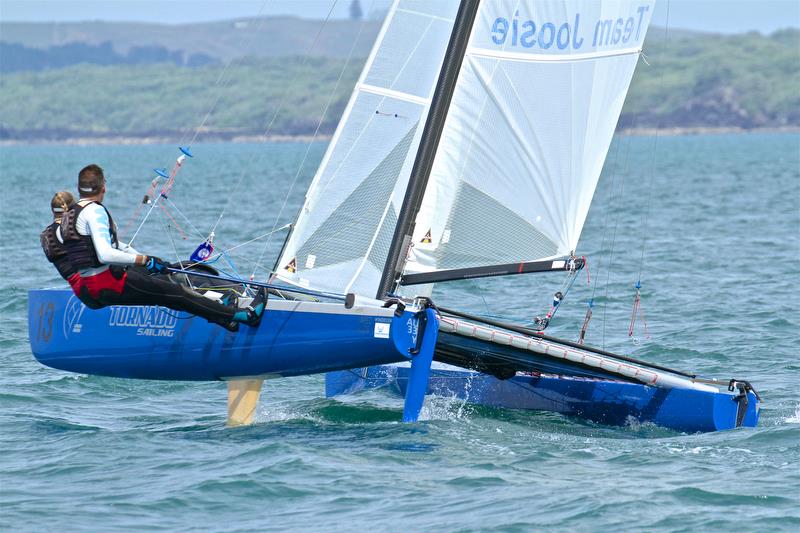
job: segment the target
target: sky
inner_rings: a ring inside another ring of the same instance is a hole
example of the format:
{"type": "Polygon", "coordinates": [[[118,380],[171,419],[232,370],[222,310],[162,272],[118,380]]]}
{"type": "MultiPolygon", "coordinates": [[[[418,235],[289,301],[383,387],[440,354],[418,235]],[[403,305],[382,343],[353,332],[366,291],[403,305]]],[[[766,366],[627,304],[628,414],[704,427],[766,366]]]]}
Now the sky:
{"type": "MultiPolygon", "coordinates": [[[[324,18],[333,5],[332,17],[347,18],[351,0],[78,0],[0,0],[0,21],[26,21],[49,22],[92,20],[134,21],[173,24],[200,22],[266,15],[288,14],[308,18],[324,18]]],[[[666,11],[669,6],[669,27],[723,33],[736,33],[755,30],[767,34],[784,27],[800,27],[800,0],[661,0],[657,2],[654,24],[663,26],[666,20],[666,11]]],[[[385,10],[390,0],[360,0],[363,12],[376,14],[385,10]]]]}

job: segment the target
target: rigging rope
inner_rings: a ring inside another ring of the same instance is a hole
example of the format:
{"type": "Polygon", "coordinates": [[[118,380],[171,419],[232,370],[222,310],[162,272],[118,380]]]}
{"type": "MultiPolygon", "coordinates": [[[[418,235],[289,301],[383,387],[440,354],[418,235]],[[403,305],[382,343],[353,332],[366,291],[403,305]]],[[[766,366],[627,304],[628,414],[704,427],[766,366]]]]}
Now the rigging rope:
{"type": "MultiPolygon", "coordinates": [[[[606,271],[606,279],[604,292],[602,339],[601,346],[605,348],[606,325],[607,325],[606,315],[608,298],[608,294],[610,283],[610,276],[613,269],[614,251],[618,227],[622,212],[622,209],[618,207],[614,223],[614,227],[612,232],[608,263],[606,271]]],[[[625,184],[625,178],[628,171],[630,159],[630,150],[632,142],[632,136],[627,134],[628,142],[625,151],[624,161],[622,170],[618,196],[617,199],[621,205],[624,196],[625,184]]],[[[620,144],[624,144],[624,137],[620,144]]],[[[636,117],[633,122],[635,123],[636,117]]]]}
{"type": "Polygon", "coordinates": [[[641,284],[637,282],[636,287],[635,285],[636,290],[629,328],[628,336],[633,340],[634,344],[639,344],[639,339],[635,335],[635,329],[636,323],[640,315],[643,323],[644,331],[644,338],[649,341],[650,337],[646,320],[644,315],[644,311],[641,307],[641,303],[640,292],[641,284]]]}
{"type": "MultiPolygon", "coordinates": [[[[612,213],[615,209],[615,205],[620,203],[624,187],[624,171],[622,175],[619,193],[615,193],[616,178],[620,171],[619,158],[625,144],[625,137],[617,133],[617,142],[615,148],[613,163],[611,167],[611,181],[609,187],[611,199],[607,208],[603,225],[597,270],[596,282],[593,287],[591,296],[587,303],[587,309],[579,336],[579,342],[583,342],[591,320],[595,303],[596,292],[599,284],[599,274],[602,267],[606,266],[605,292],[603,310],[603,333],[601,346],[605,346],[605,314],[608,291],[609,278],[613,261],[613,253],[616,236],[616,230],[619,214],[618,212],[614,232],[609,253],[608,265],[603,265],[603,260],[608,230],[612,213]]],[[[637,118],[636,114],[631,123],[635,125],[637,118]]],[[[628,154],[630,146],[630,138],[628,138],[628,154]]]]}
{"type": "MultiPolygon", "coordinates": [[[[134,214],[125,226],[126,231],[138,217],[144,204],[150,203],[150,207],[128,243],[132,244],[142,227],[149,218],[161,197],[165,198],[171,191],[174,184],[176,175],[186,157],[192,157],[190,150],[191,146],[195,141],[219,102],[224,91],[219,91],[214,101],[208,110],[200,124],[196,127],[189,143],[182,148],[187,137],[186,132],[181,138],[179,144],[182,154],[169,176],[164,170],[155,169],[156,173],[167,180],[162,186],[158,196],[155,192],[159,177],[153,180],[142,202],[137,208],[134,214]],[[147,201],[152,198],[152,202],[147,201]]],[[[266,20],[262,15],[269,1],[264,0],[255,17],[260,21],[255,31],[241,35],[237,49],[242,49],[247,37],[246,49],[250,47],[252,40],[259,33],[266,20]]],[[[231,80],[227,75],[230,68],[239,58],[234,57],[227,62],[214,83],[214,89],[222,85],[223,90],[227,87],[231,80]]]]}
{"type": "MultiPolygon", "coordinates": [[[[318,122],[311,140],[307,145],[304,155],[297,170],[283,201],[272,228],[274,231],[282,215],[291,194],[303,169],[311,148],[313,146],[325,117],[332,103],[346,69],[350,62],[365,25],[365,21],[362,21],[357,34],[349,50],[348,55],[334,87],[331,92],[318,122]]],[[[258,268],[264,268],[261,264],[263,257],[272,241],[270,237],[262,248],[260,255],[252,272],[250,278],[253,279],[258,268]]],[[[267,272],[273,274],[272,269],[267,272]]]]}
{"type": "Polygon", "coordinates": [[[583,323],[581,327],[579,335],[578,344],[583,345],[585,341],[585,337],[588,326],[590,321],[592,317],[592,311],[593,303],[590,301],[585,315],[583,323]]]}
{"type": "Polygon", "coordinates": [[[193,232],[199,237],[203,238],[202,234],[199,230],[191,221],[172,201],[167,198],[164,198],[166,202],[170,205],[170,207],[176,211],[190,227],[193,232]]]}
{"type": "MultiPolygon", "coordinates": [[[[657,122],[650,165],[648,190],[647,199],[642,217],[642,243],[637,280],[635,284],[635,294],[628,335],[636,345],[640,341],[635,335],[635,327],[640,316],[643,323],[645,340],[650,338],[644,313],[641,307],[641,298],[640,291],[645,252],[647,241],[649,217],[656,166],[656,155],[661,123],[660,118],[657,122]]],[[[669,0],[667,4],[664,37],[662,48],[662,57],[666,57],[666,52],[669,42],[669,26],[670,4],[669,0]]],[[[663,90],[664,82],[664,69],[661,68],[659,85],[663,90]]]]}
{"type": "MultiPolygon", "coordinates": [[[[176,175],[186,157],[192,157],[189,148],[195,141],[219,103],[232,78],[228,76],[230,68],[238,58],[234,58],[227,62],[214,83],[214,87],[222,87],[201,122],[196,128],[186,148],[181,147],[182,154],[178,159],[171,173],[167,175],[166,170],[156,169],[155,172],[166,181],[161,184],[161,190],[156,194],[159,181],[159,176],[153,180],[143,199],[128,223],[126,229],[137,219],[144,205],[151,204],[130,241],[131,244],[158,204],[162,222],[168,229],[174,251],[177,257],[177,249],[171,231],[173,227],[179,231],[183,240],[189,237],[163,204],[159,203],[162,198],[183,218],[197,235],[203,239],[203,235],[191,221],[167,196],[173,188],[176,175]],[[170,221],[164,220],[165,215],[170,221]]],[[[235,267],[226,253],[230,251],[287,228],[291,223],[278,228],[275,224],[271,231],[242,243],[223,250],[213,256],[209,255],[208,260],[216,261],[222,256],[235,272],[235,267]]],[[[287,85],[281,101],[263,134],[265,137],[270,133],[278,115],[283,108],[298,76],[302,69],[298,69],[294,74],[292,81],[287,85]]],[[[208,244],[214,235],[214,231],[221,220],[234,194],[238,189],[246,173],[246,168],[243,168],[236,185],[229,195],[228,199],[212,229],[211,234],[200,247],[208,244]]],[[[304,56],[302,66],[308,62],[310,52],[316,45],[323,30],[329,21],[337,2],[334,0],[323,22],[304,56]]],[[[266,7],[268,0],[262,3],[257,16],[259,23],[255,31],[249,32],[247,46],[260,31],[266,20],[262,15],[266,7]]],[[[182,147],[188,135],[188,132],[181,137],[180,143],[182,147]]],[[[237,49],[241,49],[245,41],[244,33],[237,49]]],[[[208,245],[209,251],[213,251],[212,247],[208,245]]],[[[254,162],[254,155],[249,162],[254,162]]]]}
{"type": "MultiPolygon", "coordinates": [[[[222,90],[218,92],[216,97],[201,122],[196,128],[192,137],[188,144],[191,148],[203,128],[218,104],[225,90],[231,82],[231,78],[226,78],[229,67],[244,56],[232,58],[228,61],[219,75],[214,85],[215,89],[222,84],[222,90]]],[[[258,12],[255,16],[259,21],[255,31],[249,33],[245,44],[245,36],[248,35],[243,33],[236,50],[249,49],[255,36],[259,33],[268,18],[261,16],[270,0],[264,0],[261,5],[258,12]]],[[[185,133],[181,140],[181,146],[185,138],[185,133]]]]}
{"type": "MultiPolygon", "coordinates": [[[[611,213],[614,209],[614,204],[624,196],[624,179],[630,163],[630,150],[633,136],[627,134],[628,142],[625,148],[624,167],[618,195],[613,193],[616,175],[619,170],[618,163],[619,155],[625,142],[625,138],[618,134],[618,142],[614,158],[614,171],[611,179],[612,201],[606,213],[600,246],[601,258],[597,268],[598,276],[602,262],[602,254],[605,248],[606,234],[610,221],[611,213]]],[[[618,211],[615,218],[614,229],[612,234],[604,289],[604,298],[602,318],[602,335],[601,346],[605,347],[606,319],[606,314],[611,271],[613,264],[616,235],[619,223],[620,212],[618,211]]],[[[591,297],[587,303],[587,309],[583,324],[580,331],[579,343],[583,343],[589,323],[592,317],[598,283],[593,288],[591,297]]],[[[652,193],[652,168],[651,170],[651,179],[645,216],[649,210],[652,193]]],[[[630,127],[634,130],[639,118],[639,112],[635,112],[632,118],[630,127]]],[[[644,248],[644,244],[640,261],[637,284],[640,285],[644,248]]],[[[669,22],[669,9],[670,5],[668,0],[665,32],[668,32],[669,22]]],[[[650,65],[643,53],[639,54],[648,66],[650,65]]],[[[661,82],[663,87],[663,69],[661,75],[661,82]]],[[[666,50],[666,34],[665,37],[665,44],[662,50],[666,50]]],[[[639,292],[637,288],[637,297],[639,292]]],[[[639,299],[639,308],[641,303],[639,299]]]]}
{"type": "MultiPolygon", "coordinates": [[[[163,214],[159,213],[162,218],[162,223],[165,227],[171,243],[174,255],[176,261],[180,264],[180,260],[176,244],[171,230],[171,226],[167,222],[163,220],[163,214]]],[[[186,280],[191,288],[193,289],[195,288],[187,276],[186,280]]]]}
{"type": "MultiPolygon", "coordinates": [[[[566,277],[559,290],[554,293],[553,297],[553,301],[551,306],[545,317],[534,317],[534,326],[540,331],[544,331],[548,326],[551,320],[556,313],[560,305],[573,285],[578,276],[577,262],[576,264],[577,257],[572,255],[569,260],[569,269],[566,277]]],[[[585,266],[585,257],[582,258],[585,266]]]]}
{"type": "Polygon", "coordinates": [[[182,240],[187,240],[188,238],[187,234],[183,230],[172,215],[162,203],[159,206],[163,214],[167,216],[167,217],[175,228],[180,234],[182,240]]]}
{"type": "MultiPolygon", "coordinates": [[[[639,269],[639,279],[641,276],[647,239],[647,229],[649,221],[649,214],[652,195],[656,163],[656,158],[659,135],[661,127],[661,119],[659,118],[657,122],[653,145],[650,173],[650,180],[648,190],[648,197],[642,223],[643,229],[642,246],[639,269]]],[[[664,42],[662,48],[662,54],[665,58],[669,42],[670,1],[667,2],[665,28],[664,31],[664,42]]],[[[662,67],[659,84],[663,90],[665,70],[662,67]]]]}
{"type": "MultiPolygon", "coordinates": [[[[267,126],[262,135],[265,139],[270,134],[277,118],[288,100],[289,95],[294,93],[292,92],[300,72],[304,69],[300,68],[295,71],[290,82],[286,85],[280,101],[267,126]]],[[[253,167],[256,157],[260,157],[260,154],[255,154],[251,156],[246,165],[241,167],[242,169],[235,185],[229,194],[225,204],[211,230],[211,234],[215,232],[234,196],[241,185],[248,169],[253,167]]],[[[312,52],[317,44],[322,33],[328,23],[334,9],[338,0],[334,0],[323,22],[311,43],[303,55],[303,59],[301,63],[301,67],[305,66],[312,52]]]]}
{"type": "Polygon", "coordinates": [[[171,190],[175,180],[175,177],[181,168],[187,156],[189,157],[193,157],[191,153],[187,148],[179,147],[181,154],[176,160],[175,164],[168,178],[161,188],[158,194],[150,205],[150,207],[145,216],[130,239],[128,244],[131,245],[156,206],[159,202],[159,199],[166,196],[171,190]]]}
{"type": "MultiPolygon", "coordinates": [[[[610,280],[610,275],[612,270],[617,229],[618,229],[621,212],[618,210],[614,225],[609,256],[609,263],[607,269],[604,299],[607,303],[610,280]]],[[[631,148],[633,141],[633,135],[627,135],[628,141],[625,151],[624,164],[622,172],[622,178],[619,195],[620,201],[624,196],[624,179],[629,169],[631,148]]],[[[605,337],[607,321],[606,316],[607,304],[603,304],[603,318],[602,341],[601,345],[605,347],[605,337]]],[[[643,258],[643,250],[639,268],[639,274],[637,282],[637,291],[636,298],[639,298],[638,305],[641,306],[639,292],[643,258]]],[[[653,173],[651,168],[651,177],[650,188],[645,213],[649,212],[649,206],[652,194],[652,177],[653,173]]],[[[639,120],[639,112],[635,112],[631,121],[631,129],[634,129],[639,120]]],[[[667,19],[665,31],[668,31],[669,19],[669,0],[667,6],[667,19]]],[[[594,292],[592,298],[589,303],[590,311],[593,304],[594,296],[594,292]]],[[[663,86],[663,69],[661,75],[661,82],[663,86]]],[[[588,318],[591,319],[591,313],[587,312],[588,318]]],[[[640,57],[645,55],[641,52],[640,57]]],[[[635,316],[639,316],[637,312],[635,316]]]]}
{"type": "MultiPolygon", "coordinates": [[[[184,266],[186,269],[196,265],[212,263],[220,259],[224,255],[232,251],[261,239],[269,236],[275,233],[291,227],[292,224],[286,224],[272,231],[267,232],[249,240],[219,251],[214,253],[205,260],[201,262],[191,262],[184,266]]],[[[244,259],[240,259],[246,262],[255,263],[255,261],[244,259]]]]}
{"type": "Polygon", "coordinates": [[[155,196],[155,192],[158,186],[160,176],[158,176],[152,180],[150,185],[145,194],[141,203],[139,203],[136,209],[126,222],[120,234],[121,235],[126,235],[131,228],[133,224],[138,218],[144,205],[147,205],[151,203],[151,199],[155,196]]]}

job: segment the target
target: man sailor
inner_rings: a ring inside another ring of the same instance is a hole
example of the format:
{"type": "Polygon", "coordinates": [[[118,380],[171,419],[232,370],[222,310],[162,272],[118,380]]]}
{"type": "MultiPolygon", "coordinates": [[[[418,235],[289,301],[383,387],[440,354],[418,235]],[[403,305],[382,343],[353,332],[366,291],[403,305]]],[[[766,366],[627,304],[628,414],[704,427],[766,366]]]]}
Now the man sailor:
{"type": "Polygon", "coordinates": [[[157,274],[166,274],[168,265],[158,257],[140,254],[131,247],[118,242],[115,223],[102,203],[106,192],[106,182],[102,168],[92,163],[81,170],[78,179],[80,200],[65,212],[57,232],[62,239],[70,262],[78,271],[86,293],[102,307],[112,305],[158,305],[200,316],[231,331],[237,331],[240,322],[254,327],[259,324],[266,305],[266,291],[261,289],[248,307],[243,309],[225,305],[175,283],[157,274]]]}

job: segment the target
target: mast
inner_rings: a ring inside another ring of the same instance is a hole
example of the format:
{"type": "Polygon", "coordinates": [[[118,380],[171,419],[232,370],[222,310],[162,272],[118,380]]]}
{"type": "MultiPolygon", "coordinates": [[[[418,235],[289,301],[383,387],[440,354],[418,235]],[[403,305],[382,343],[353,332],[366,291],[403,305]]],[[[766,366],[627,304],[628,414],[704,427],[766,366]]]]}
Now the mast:
{"type": "Polygon", "coordinates": [[[458,10],[428,114],[400,212],[385,266],[382,274],[376,298],[381,299],[393,289],[406,257],[414,230],[415,220],[420,208],[427,185],[447,115],[479,5],[480,0],[462,0],[458,10]]]}

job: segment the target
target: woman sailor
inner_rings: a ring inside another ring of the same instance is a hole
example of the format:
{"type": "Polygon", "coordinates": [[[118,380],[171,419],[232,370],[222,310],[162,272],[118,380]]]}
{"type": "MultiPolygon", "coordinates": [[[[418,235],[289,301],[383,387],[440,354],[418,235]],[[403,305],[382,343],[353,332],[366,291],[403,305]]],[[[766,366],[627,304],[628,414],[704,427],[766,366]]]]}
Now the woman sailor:
{"type": "Polygon", "coordinates": [[[97,303],[93,301],[83,287],[81,276],[69,260],[66,249],[57,230],[60,226],[63,215],[75,204],[73,195],[67,191],[58,191],[51,200],[51,208],[54,221],[40,233],[40,242],[46,257],[55,267],[63,279],[67,281],[75,294],[89,307],[98,308],[97,303]]]}

